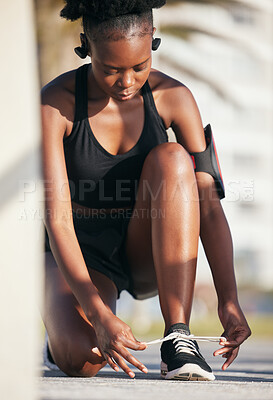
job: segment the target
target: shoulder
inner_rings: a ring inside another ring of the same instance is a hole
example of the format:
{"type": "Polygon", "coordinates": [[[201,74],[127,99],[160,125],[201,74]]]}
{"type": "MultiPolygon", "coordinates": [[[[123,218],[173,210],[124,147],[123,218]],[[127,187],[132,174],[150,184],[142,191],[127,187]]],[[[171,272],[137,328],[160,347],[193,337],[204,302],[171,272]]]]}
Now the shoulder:
{"type": "Polygon", "coordinates": [[[176,114],[183,110],[196,107],[196,104],[193,95],[191,91],[186,85],[174,78],[156,69],[152,69],[148,80],[150,85],[157,108],[159,113],[163,119],[167,128],[171,126],[176,117],[176,114]]]}
{"type": "Polygon", "coordinates": [[[58,76],[44,86],[41,90],[41,104],[43,108],[54,110],[64,117],[68,119],[74,118],[73,117],[75,97],[75,83],[76,69],[64,73],[58,76]]]}
{"type": "Polygon", "coordinates": [[[41,89],[41,113],[43,133],[47,139],[47,141],[51,134],[55,140],[62,140],[65,133],[71,128],[74,119],[75,89],[75,82],[76,70],[72,70],[58,76],[47,84],[41,89]]]}
{"type": "Polygon", "coordinates": [[[186,88],[186,86],[182,83],[170,76],[156,69],[152,68],[149,77],[149,83],[151,87],[151,89],[156,90],[161,90],[163,91],[169,89],[174,89],[179,87],[182,88],[186,88]]]}
{"type": "Polygon", "coordinates": [[[75,80],[76,70],[73,70],[66,72],[58,76],[46,84],[41,90],[42,99],[44,100],[48,99],[53,96],[57,96],[62,95],[66,93],[74,93],[75,87],[75,80]]]}

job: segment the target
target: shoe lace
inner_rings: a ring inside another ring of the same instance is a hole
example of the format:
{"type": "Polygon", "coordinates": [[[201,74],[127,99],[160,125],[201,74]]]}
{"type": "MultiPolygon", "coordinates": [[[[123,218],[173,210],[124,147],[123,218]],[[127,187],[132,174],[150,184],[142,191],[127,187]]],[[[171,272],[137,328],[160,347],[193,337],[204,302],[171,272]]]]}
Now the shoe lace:
{"type": "Polygon", "coordinates": [[[194,341],[206,341],[213,342],[226,341],[226,338],[224,337],[219,337],[199,336],[182,334],[177,332],[174,332],[160,339],[158,339],[148,342],[145,343],[148,345],[150,345],[164,342],[168,340],[172,340],[177,338],[186,340],[187,342],[194,339],[194,341]]]}
{"type": "Polygon", "coordinates": [[[176,354],[181,353],[179,352],[187,353],[192,355],[196,355],[200,356],[197,346],[193,341],[194,340],[187,339],[183,339],[179,337],[173,339],[173,343],[175,347],[176,354]]]}

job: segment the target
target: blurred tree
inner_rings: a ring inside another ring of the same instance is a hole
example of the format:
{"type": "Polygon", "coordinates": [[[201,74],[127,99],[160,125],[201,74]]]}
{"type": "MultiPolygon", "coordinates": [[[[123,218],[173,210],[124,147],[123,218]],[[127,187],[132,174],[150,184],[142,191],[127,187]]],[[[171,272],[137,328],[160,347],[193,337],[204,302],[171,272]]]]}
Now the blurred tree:
{"type": "Polygon", "coordinates": [[[37,35],[40,77],[41,86],[42,86],[60,74],[68,70],[73,69],[80,65],[81,62],[72,49],[80,44],[79,35],[82,29],[79,21],[73,22],[67,21],[59,16],[60,11],[64,5],[64,0],[34,0],[36,16],[36,27],[37,35]]]}
{"type": "Polygon", "coordinates": [[[240,3],[240,0],[167,0],[167,4],[172,5],[170,4],[181,3],[187,3],[185,2],[192,3],[211,4],[215,4],[223,6],[229,5],[232,3],[240,3]]]}
{"type": "MultiPolygon", "coordinates": [[[[64,5],[64,0],[34,0],[36,15],[36,20],[38,49],[40,72],[40,80],[42,86],[55,77],[68,70],[73,69],[82,64],[82,62],[74,53],[73,48],[79,45],[79,35],[82,29],[79,21],[73,22],[67,21],[59,16],[60,11],[64,5]]],[[[197,31],[195,27],[179,25],[167,24],[162,23],[161,28],[162,31],[181,38],[187,41],[191,39],[191,35],[197,31]]],[[[171,7],[179,4],[198,3],[203,5],[216,4],[222,7],[227,8],[231,6],[240,5],[240,0],[167,0],[167,6],[171,7]]],[[[161,12],[164,20],[164,8],[161,12]]]]}
{"type": "MultiPolygon", "coordinates": [[[[169,53],[166,54],[162,51],[159,57],[159,61],[168,67],[177,71],[182,74],[186,74],[196,80],[208,85],[212,89],[223,99],[229,101],[239,108],[240,104],[230,91],[225,88],[218,76],[205,73],[202,68],[197,68],[199,64],[198,57],[200,57],[196,44],[200,38],[208,43],[210,39],[215,39],[222,43],[223,48],[230,46],[235,49],[238,48],[242,54],[252,54],[254,43],[242,29],[250,29],[249,24],[253,19],[253,15],[257,7],[252,0],[167,0],[168,8],[160,14],[158,20],[161,32],[173,37],[179,38],[186,45],[191,57],[196,47],[195,61],[189,66],[185,57],[184,61],[169,53]]],[[[230,58],[229,62],[233,62],[230,58]]],[[[213,65],[213,58],[211,62],[213,65]]]]}

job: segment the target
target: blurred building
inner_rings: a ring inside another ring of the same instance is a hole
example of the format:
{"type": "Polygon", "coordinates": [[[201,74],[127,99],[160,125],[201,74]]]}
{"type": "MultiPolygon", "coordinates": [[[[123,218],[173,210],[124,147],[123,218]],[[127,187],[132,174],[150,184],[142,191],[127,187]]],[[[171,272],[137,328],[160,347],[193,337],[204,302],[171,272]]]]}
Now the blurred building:
{"type": "MultiPolygon", "coordinates": [[[[204,125],[211,123],[216,143],[226,190],[226,197],[222,203],[230,225],[234,243],[236,272],[239,284],[266,289],[273,289],[273,170],[272,166],[273,148],[273,2],[269,0],[248,0],[218,1],[170,1],[171,5],[155,12],[155,23],[162,38],[162,44],[154,59],[154,66],[184,83],[192,91],[199,107],[204,125]]],[[[208,265],[200,245],[199,270],[199,280],[204,283],[209,277],[208,265]]]]}

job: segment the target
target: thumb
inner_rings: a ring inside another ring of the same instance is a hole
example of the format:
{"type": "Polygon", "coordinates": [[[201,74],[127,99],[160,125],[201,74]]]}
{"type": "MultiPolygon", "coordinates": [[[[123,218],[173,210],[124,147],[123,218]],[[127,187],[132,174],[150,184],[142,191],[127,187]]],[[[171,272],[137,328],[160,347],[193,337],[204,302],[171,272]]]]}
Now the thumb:
{"type": "Polygon", "coordinates": [[[223,333],[222,336],[223,338],[224,336],[227,340],[228,341],[230,340],[234,330],[233,327],[228,327],[230,328],[226,328],[223,333]]]}
{"type": "Polygon", "coordinates": [[[138,341],[134,336],[135,344],[137,348],[136,350],[144,350],[148,347],[146,343],[141,341],[138,341]]]}
{"type": "Polygon", "coordinates": [[[145,350],[147,348],[147,344],[145,342],[141,342],[137,340],[137,339],[133,337],[133,339],[127,339],[127,342],[126,346],[131,349],[136,351],[139,350],[145,350]]]}
{"type": "Polygon", "coordinates": [[[146,343],[141,341],[139,341],[134,337],[135,344],[137,348],[137,350],[144,350],[148,347],[146,343]]]}
{"type": "Polygon", "coordinates": [[[144,350],[148,347],[146,343],[145,342],[141,342],[136,340],[138,346],[139,346],[138,350],[144,350]]]}
{"type": "Polygon", "coordinates": [[[136,350],[145,350],[148,346],[145,342],[137,340],[135,336],[133,334],[133,337],[135,344],[137,348],[136,350]]]}

